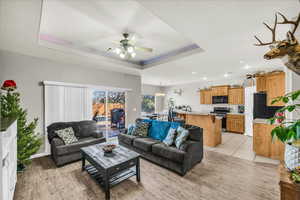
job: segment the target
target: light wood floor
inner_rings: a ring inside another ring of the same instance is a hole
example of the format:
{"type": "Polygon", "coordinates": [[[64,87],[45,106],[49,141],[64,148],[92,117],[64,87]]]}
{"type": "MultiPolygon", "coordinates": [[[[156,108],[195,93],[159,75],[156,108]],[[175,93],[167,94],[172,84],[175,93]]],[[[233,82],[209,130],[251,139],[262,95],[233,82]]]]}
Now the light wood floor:
{"type": "MultiPolygon", "coordinates": [[[[237,158],[211,151],[206,151],[204,160],[183,177],[149,162],[144,160],[141,161],[141,183],[137,184],[134,177],[116,186],[111,189],[111,199],[126,200],[230,200],[279,200],[279,191],[277,171],[277,166],[272,164],[260,163],[237,158]]],[[[50,158],[45,157],[43,158],[35,159],[30,167],[23,173],[18,175],[18,181],[14,200],[99,200],[104,199],[104,194],[98,186],[89,176],[86,172],[81,172],[80,165],[80,161],[61,168],[56,168],[50,158]]]]}

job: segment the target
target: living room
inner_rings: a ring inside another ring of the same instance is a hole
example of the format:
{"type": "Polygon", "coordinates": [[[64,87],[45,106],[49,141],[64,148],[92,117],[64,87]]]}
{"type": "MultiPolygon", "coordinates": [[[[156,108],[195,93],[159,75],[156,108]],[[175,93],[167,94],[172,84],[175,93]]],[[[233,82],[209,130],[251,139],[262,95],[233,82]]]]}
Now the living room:
{"type": "Polygon", "coordinates": [[[166,0],[158,1],[136,0],[117,1],[97,0],[82,1],[54,0],[0,0],[0,58],[1,112],[0,156],[2,165],[0,169],[0,199],[6,200],[115,199],[250,199],[300,199],[300,190],[299,105],[297,101],[300,97],[300,75],[299,47],[300,29],[299,0],[238,1],[234,0],[172,1],[166,0]]]}

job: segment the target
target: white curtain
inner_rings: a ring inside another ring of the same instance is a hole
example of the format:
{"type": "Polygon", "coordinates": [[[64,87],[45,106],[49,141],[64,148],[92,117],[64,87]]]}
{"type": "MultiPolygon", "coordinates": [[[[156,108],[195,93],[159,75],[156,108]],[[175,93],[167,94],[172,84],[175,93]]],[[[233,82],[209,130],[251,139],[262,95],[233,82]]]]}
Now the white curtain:
{"type": "Polygon", "coordinates": [[[54,85],[49,84],[49,85],[45,84],[44,88],[45,116],[45,139],[46,153],[50,153],[50,146],[48,142],[47,136],[47,132],[46,127],[55,122],[64,122],[73,121],[88,120],[92,119],[92,89],[85,87],[72,86],[54,85]]]}

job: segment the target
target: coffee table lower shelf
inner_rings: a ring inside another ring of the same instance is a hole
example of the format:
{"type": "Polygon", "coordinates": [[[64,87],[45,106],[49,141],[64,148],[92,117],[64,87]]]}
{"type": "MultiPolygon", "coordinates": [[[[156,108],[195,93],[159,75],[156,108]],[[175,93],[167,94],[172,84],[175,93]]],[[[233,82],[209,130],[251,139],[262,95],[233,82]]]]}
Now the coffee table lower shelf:
{"type": "MultiPolygon", "coordinates": [[[[131,177],[136,176],[136,172],[135,167],[133,167],[128,169],[127,169],[115,174],[110,176],[109,179],[109,183],[110,187],[112,187],[117,184],[131,177]]],[[[87,165],[86,164],[85,169],[92,178],[101,186],[105,189],[105,184],[103,174],[99,172],[98,171],[93,165],[87,165]]]]}

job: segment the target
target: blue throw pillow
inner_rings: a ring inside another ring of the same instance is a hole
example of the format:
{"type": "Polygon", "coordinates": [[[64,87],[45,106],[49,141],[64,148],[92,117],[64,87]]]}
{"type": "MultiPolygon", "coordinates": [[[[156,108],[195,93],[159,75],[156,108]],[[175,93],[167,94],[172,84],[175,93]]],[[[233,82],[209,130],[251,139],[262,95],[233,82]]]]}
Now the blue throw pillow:
{"type": "Polygon", "coordinates": [[[179,149],[181,145],[182,144],[187,140],[189,133],[190,132],[182,127],[178,127],[177,132],[177,136],[175,142],[176,149],[177,148],[179,149]]]}
{"type": "Polygon", "coordinates": [[[163,141],[163,143],[167,145],[167,146],[171,146],[174,142],[175,135],[176,133],[176,129],[175,129],[171,127],[170,128],[166,137],[163,141]]]}
{"type": "Polygon", "coordinates": [[[128,127],[127,133],[128,135],[132,135],[133,132],[136,127],[136,125],[134,124],[129,124],[128,127]]]}
{"type": "Polygon", "coordinates": [[[152,120],[152,125],[150,129],[150,133],[149,136],[154,139],[162,141],[164,140],[168,133],[169,128],[171,124],[169,122],[165,121],[152,120]]]}
{"type": "Polygon", "coordinates": [[[170,127],[176,130],[177,130],[177,129],[181,124],[178,122],[171,122],[171,126],[170,127]]]}

